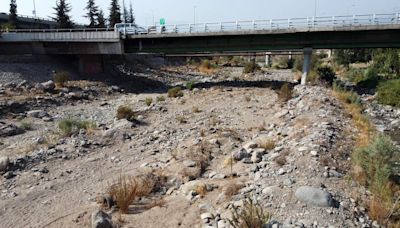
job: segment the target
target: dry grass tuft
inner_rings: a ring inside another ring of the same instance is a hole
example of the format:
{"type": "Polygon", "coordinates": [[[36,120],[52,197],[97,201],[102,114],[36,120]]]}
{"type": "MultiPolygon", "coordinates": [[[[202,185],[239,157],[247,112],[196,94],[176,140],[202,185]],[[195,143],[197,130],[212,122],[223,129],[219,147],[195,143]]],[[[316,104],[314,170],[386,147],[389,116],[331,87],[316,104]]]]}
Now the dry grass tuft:
{"type": "Polygon", "coordinates": [[[280,89],[277,93],[278,93],[278,99],[283,102],[287,102],[288,101],[292,98],[293,94],[292,87],[291,89],[288,83],[285,83],[280,89]]]}
{"type": "Polygon", "coordinates": [[[130,107],[126,106],[119,106],[117,110],[117,116],[116,114],[117,119],[125,119],[130,121],[135,119],[135,113],[130,107]]]}
{"type": "Polygon", "coordinates": [[[116,181],[108,187],[108,193],[114,200],[121,213],[127,213],[129,210],[129,206],[133,203],[135,199],[140,197],[147,196],[157,187],[158,181],[155,175],[151,174],[144,174],[146,175],[134,176],[124,175],[120,175],[116,181]]]}
{"type": "Polygon", "coordinates": [[[198,108],[200,107],[194,106],[192,108],[192,112],[195,113],[199,113],[202,111],[198,108]]]}
{"type": "Polygon", "coordinates": [[[284,166],[287,162],[287,161],[286,157],[290,154],[289,153],[288,151],[283,151],[285,152],[281,152],[281,154],[277,157],[276,157],[274,161],[280,166],[284,166]]]}
{"type": "Polygon", "coordinates": [[[233,228],[262,228],[270,221],[271,217],[271,215],[267,212],[265,212],[263,208],[250,198],[247,198],[244,202],[244,206],[240,209],[236,207],[233,207],[232,212],[232,219],[228,220],[230,224],[233,228]]]}
{"type": "Polygon", "coordinates": [[[258,143],[257,143],[260,148],[263,148],[268,151],[274,149],[276,145],[274,140],[270,139],[261,139],[263,140],[259,140],[258,143]]]}
{"type": "Polygon", "coordinates": [[[229,182],[224,190],[224,195],[229,199],[231,199],[233,196],[238,194],[240,189],[244,186],[233,181],[230,182],[229,182]]]}
{"type": "Polygon", "coordinates": [[[167,203],[165,199],[159,199],[152,201],[152,202],[147,205],[146,204],[146,209],[149,209],[147,210],[157,207],[164,207],[166,204],[167,203]]]}

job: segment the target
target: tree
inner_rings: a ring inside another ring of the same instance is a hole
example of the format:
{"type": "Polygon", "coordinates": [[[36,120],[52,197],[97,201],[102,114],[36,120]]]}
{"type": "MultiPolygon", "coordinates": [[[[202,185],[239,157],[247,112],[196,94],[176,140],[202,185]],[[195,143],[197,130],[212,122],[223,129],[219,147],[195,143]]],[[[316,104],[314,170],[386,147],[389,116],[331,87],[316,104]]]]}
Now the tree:
{"type": "Polygon", "coordinates": [[[10,25],[16,27],[17,23],[17,7],[16,0],[11,0],[10,4],[10,8],[9,21],[10,25]]]}
{"type": "Polygon", "coordinates": [[[127,17],[127,21],[128,23],[132,23],[135,24],[135,19],[133,11],[132,2],[130,2],[130,6],[129,11],[127,17]]]}
{"type": "Polygon", "coordinates": [[[113,26],[117,23],[121,23],[121,14],[120,7],[117,0],[111,0],[110,12],[109,21],[111,27],[115,27],[113,26]]]}
{"type": "Polygon", "coordinates": [[[105,28],[106,26],[106,21],[104,17],[104,14],[102,10],[100,10],[97,16],[97,27],[100,28],[105,28]]]}
{"type": "Polygon", "coordinates": [[[86,11],[87,9],[87,14],[84,16],[89,19],[90,23],[88,26],[90,28],[95,28],[97,26],[97,22],[95,17],[97,16],[98,18],[98,7],[96,5],[94,0],[88,0],[87,5],[85,8],[86,11]]]}
{"type": "Polygon", "coordinates": [[[59,28],[71,28],[73,27],[73,23],[71,20],[69,15],[68,14],[71,10],[71,6],[64,0],[58,0],[56,3],[56,7],[52,8],[57,11],[56,12],[55,15],[57,16],[53,18],[57,23],[59,28]]]}

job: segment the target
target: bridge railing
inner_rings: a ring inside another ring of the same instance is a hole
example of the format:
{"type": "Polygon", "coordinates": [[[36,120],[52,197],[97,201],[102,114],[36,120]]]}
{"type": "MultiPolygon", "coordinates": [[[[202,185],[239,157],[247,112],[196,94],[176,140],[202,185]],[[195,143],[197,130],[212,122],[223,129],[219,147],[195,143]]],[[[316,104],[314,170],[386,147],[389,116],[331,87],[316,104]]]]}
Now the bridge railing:
{"type": "Polygon", "coordinates": [[[394,13],[390,14],[378,14],[358,15],[336,16],[311,17],[301,18],[279,19],[264,20],[242,21],[215,23],[180,24],[178,25],[157,25],[155,30],[153,27],[154,33],[198,33],[219,32],[242,31],[253,31],[266,30],[270,31],[289,30],[296,30],[305,29],[312,30],[326,28],[342,28],[373,25],[381,25],[400,24],[400,13],[394,13]]]}

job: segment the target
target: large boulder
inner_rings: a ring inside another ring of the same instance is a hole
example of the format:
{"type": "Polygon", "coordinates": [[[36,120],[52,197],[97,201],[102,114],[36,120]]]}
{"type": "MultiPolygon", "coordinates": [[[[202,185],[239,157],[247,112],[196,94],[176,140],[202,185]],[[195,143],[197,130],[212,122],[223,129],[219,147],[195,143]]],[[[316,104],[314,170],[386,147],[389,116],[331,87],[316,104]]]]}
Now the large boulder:
{"type": "Polygon", "coordinates": [[[7,170],[9,163],[9,158],[7,157],[0,157],[0,172],[3,172],[7,170]]]}
{"type": "Polygon", "coordinates": [[[5,137],[12,136],[24,133],[24,130],[13,124],[4,124],[0,123],[0,137],[5,137]]]}
{"type": "Polygon", "coordinates": [[[55,88],[55,83],[51,80],[49,80],[49,81],[41,83],[42,88],[45,90],[54,90],[55,88]]]}
{"type": "Polygon", "coordinates": [[[320,189],[308,186],[302,186],[296,190],[295,195],[297,199],[309,205],[320,207],[330,207],[334,206],[334,201],[330,193],[327,192],[320,189]]]}
{"type": "Polygon", "coordinates": [[[38,118],[42,118],[48,116],[47,112],[46,112],[42,110],[30,110],[32,111],[28,111],[27,114],[28,117],[38,118]]]}
{"type": "Polygon", "coordinates": [[[110,215],[98,209],[92,213],[92,228],[113,228],[113,225],[112,220],[110,215]]]}

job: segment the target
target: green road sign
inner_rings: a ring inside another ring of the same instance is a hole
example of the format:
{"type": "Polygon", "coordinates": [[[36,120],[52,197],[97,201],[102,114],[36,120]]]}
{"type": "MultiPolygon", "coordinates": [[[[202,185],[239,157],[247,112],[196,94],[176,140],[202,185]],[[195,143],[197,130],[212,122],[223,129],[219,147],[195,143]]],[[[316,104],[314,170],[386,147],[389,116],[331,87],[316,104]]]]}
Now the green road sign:
{"type": "Polygon", "coordinates": [[[165,20],[166,19],[162,18],[160,20],[160,25],[165,25],[165,20]]]}

